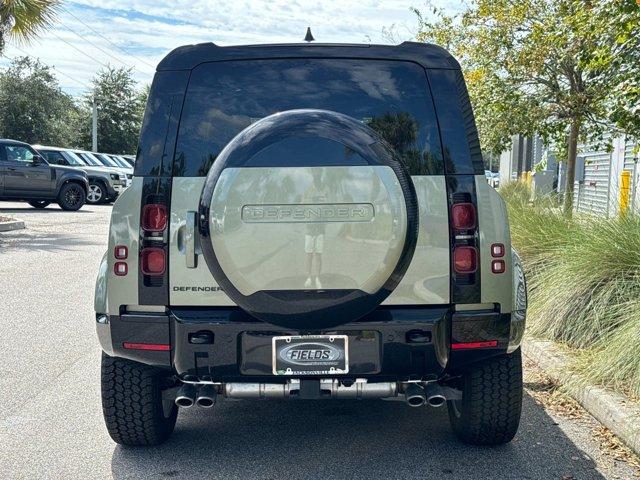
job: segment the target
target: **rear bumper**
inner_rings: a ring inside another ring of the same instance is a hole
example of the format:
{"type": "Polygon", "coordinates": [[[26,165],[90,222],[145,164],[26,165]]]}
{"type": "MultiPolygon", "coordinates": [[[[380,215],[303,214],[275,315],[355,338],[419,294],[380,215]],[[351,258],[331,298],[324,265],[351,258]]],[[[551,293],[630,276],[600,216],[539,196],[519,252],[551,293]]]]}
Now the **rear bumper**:
{"type": "Polygon", "coordinates": [[[166,314],[150,313],[125,313],[119,316],[98,315],[98,334],[103,349],[107,354],[169,369],[183,380],[223,382],[283,382],[290,377],[272,375],[271,337],[284,335],[325,334],[347,335],[349,339],[349,373],[340,378],[366,378],[380,381],[434,380],[464,369],[469,364],[515,349],[519,345],[524,325],[516,316],[489,311],[454,313],[449,306],[433,307],[381,307],[361,320],[330,329],[311,331],[298,331],[274,326],[254,319],[238,308],[189,308],[168,310],[166,314]]]}

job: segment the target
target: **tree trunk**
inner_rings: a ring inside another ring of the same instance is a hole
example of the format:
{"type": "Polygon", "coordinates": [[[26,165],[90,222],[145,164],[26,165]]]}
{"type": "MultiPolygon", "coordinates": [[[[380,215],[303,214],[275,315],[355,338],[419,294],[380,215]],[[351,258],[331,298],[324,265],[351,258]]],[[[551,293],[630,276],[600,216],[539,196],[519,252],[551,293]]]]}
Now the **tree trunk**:
{"type": "Polygon", "coordinates": [[[573,119],[571,123],[570,132],[568,138],[568,147],[566,181],[565,187],[564,208],[564,212],[566,216],[571,217],[573,210],[573,201],[574,191],[575,173],[577,150],[577,144],[579,135],[580,123],[579,119],[573,119]]]}

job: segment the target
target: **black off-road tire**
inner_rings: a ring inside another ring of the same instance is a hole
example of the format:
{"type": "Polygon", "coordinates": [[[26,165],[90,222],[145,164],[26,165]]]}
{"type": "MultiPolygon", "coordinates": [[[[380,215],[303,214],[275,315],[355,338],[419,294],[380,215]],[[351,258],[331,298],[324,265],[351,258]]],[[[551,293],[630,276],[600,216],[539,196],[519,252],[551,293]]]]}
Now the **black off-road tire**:
{"type": "Polygon", "coordinates": [[[58,194],[57,202],[61,209],[67,211],[77,211],[85,204],[86,198],[86,193],[84,188],[77,183],[70,182],[62,186],[58,194]]]}
{"type": "Polygon", "coordinates": [[[44,201],[31,201],[30,200],[29,205],[37,209],[43,209],[47,207],[52,202],[44,201]]]}
{"type": "Polygon", "coordinates": [[[130,446],[142,446],[157,445],[166,441],[173,432],[177,418],[178,408],[171,402],[170,410],[166,416],[163,408],[162,393],[166,378],[162,371],[156,368],[121,358],[110,357],[102,353],[101,382],[103,413],[107,429],[112,439],[118,444],[130,446]]]}
{"type": "Polygon", "coordinates": [[[463,442],[475,445],[497,445],[506,443],[512,440],[518,429],[521,413],[523,389],[521,349],[519,349],[511,354],[496,357],[476,365],[463,376],[461,384],[463,392],[462,400],[448,402],[449,417],[455,435],[463,442]]]}

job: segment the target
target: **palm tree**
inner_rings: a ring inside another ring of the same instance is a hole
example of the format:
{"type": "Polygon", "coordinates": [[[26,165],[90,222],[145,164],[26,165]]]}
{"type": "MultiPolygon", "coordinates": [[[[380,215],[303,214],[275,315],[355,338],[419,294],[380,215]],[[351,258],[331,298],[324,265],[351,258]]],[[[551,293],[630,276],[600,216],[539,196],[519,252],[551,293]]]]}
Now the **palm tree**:
{"type": "Polygon", "coordinates": [[[7,38],[14,38],[20,41],[27,41],[31,39],[43,28],[49,25],[53,19],[58,8],[61,4],[61,0],[0,0],[0,55],[3,51],[7,38]]]}

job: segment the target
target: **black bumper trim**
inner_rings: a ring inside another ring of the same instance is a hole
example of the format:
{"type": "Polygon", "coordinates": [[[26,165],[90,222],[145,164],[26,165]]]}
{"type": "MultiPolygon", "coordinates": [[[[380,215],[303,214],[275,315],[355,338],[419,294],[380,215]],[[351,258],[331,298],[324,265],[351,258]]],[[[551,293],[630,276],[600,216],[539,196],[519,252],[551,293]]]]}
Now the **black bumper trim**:
{"type": "Polygon", "coordinates": [[[238,308],[174,308],[166,314],[150,313],[130,313],[109,317],[114,355],[147,364],[166,367],[184,379],[223,382],[239,381],[284,382],[287,377],[271,375],[271,359],[268,353],[268,338],[277,335],[332,334],[347,334],[353,342],[374,341],[375,345],[355,342],[361,355],[351,356],[352,371],[342,378],[350,379],[354,376],[382,381],[396,381],[412,379],[435,379],[464,370],[468,365],[513,349],[512,315],[489,311],[454,313],[449,305],[433,307],[412,306],[402,307],[381,307],[359,320],[336,327],[316,330],[296,330],[276,326],[257,320],[238,308]],[[171,344],[171,351],[149,351],[124,349],[123,342],[171,344]],[[450,350],[451,343],[497,341],[496,347],[464,350],[450,350]],[[204,331],[211,342],[193,342],[194,337],[202,337],[204,331]],[[249,345],[261,351],[247,354],[249,345]]]}

